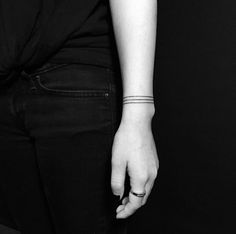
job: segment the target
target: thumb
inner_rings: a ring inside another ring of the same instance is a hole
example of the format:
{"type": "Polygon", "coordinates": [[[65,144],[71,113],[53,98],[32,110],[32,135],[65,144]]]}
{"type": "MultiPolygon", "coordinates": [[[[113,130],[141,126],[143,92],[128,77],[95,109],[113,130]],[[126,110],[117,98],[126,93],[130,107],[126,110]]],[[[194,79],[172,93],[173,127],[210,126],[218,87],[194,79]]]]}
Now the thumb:
{"type": "Polygon", "coordinates": [[[112,163],[111,180],[111,185],[112,191],[114,195],[118,195],[120,196],[120,200],[123,196],[124,192],[124,186],[126,171],[126,166],[125,162],[123,163],[112,163]]]}

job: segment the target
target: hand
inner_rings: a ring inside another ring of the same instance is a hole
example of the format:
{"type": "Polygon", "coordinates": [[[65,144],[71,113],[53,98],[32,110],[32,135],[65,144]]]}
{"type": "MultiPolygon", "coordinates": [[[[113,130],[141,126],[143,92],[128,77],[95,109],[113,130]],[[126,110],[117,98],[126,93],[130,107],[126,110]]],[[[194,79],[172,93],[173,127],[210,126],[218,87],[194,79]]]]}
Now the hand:
{"type": "Polygon", "coordinates": [[[150,125],[146,123],[142,124],[141,123],[137,124],[127,121],[122,122],[122,121],[114,137],[112,149],[112,162],[111,185],[113,193],[122,197],[124,193],[124,187],[126,168],[130,179],[130,187],[134,192],[139,193],[146,191],[146,195],[143,197],[138,197],[129,192],[128,197],[123,198],[122,205],[118,206],[116,218],[125,218],[131,215],[139,208],[145,204],[153,186],[159,167],[159,162],[153,137],[150,125]]]}

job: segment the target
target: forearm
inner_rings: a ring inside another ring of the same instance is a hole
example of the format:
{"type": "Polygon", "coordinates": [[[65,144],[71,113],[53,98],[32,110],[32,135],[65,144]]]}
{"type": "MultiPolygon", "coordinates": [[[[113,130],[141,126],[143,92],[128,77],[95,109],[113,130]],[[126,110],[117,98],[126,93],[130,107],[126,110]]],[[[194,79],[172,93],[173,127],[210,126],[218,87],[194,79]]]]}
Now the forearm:
{"type": "MultiPolygon", "coordinates": [[[[157,8],[157,0],[109,0],[110,4],[114,30],[117,45],[121,68],[123,91],[123,95],[124,97],[132,95],[145,96],[153,96],[153,75],[154,69],[155,47],[156,42],[157,8]]],[[[124,104],[123,107],[122,119],[129,119],[136,120],[139,122],[143,120],[151,119],[155,112],[154,103],[142,103],[134,104],[124,104]]]]}

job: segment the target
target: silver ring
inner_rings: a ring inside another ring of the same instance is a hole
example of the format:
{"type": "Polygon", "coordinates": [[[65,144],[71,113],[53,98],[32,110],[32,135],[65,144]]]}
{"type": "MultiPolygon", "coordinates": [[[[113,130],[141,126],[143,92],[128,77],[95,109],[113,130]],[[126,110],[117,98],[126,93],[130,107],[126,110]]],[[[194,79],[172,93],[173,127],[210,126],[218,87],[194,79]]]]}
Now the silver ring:
{"type": "Polygon", "coordinates": [[[146,192],[140,193],[133,192],[131,189],[130,192],[131,193],[136,196],[139,197],[144,197],[146,194],[146,192]]]}

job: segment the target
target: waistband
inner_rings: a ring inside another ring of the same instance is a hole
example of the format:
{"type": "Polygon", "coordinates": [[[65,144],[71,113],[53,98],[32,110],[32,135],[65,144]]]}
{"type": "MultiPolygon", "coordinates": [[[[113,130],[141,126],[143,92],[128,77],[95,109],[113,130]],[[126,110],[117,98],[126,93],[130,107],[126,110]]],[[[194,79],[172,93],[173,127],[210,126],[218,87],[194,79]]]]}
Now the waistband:
{"type": "Polygon", "coordinates": [[[1,77],[0,75],[0,88],[11,83],[13,81],[17,79],[19,78],[17,77],[22,77],[30,80],[34,78],[36,76],[43,73],[59,68],[65,66],[67,66],[75,64],[85,66],[92,66],[99,67],[102,69],[106,69],[114,73],[114,71],[107,67],[98,66],[90,64],[69,63],[56,63],[49,62],[45,63],[41,66],[35,69],[22,69],[12,70],[9,75],[1,77]]]}
{"type": "Polygon", "coordinates": [[[28,79],[33,77],[40,73],[49,71],[66,65],[69,65],[64,63],[59,64],[51,63],[46,63],[44,64],[38,68],[34,69],[24,69],[18,68],[20,69],[14,69],[7,75],[0,76],[0,87],[10,84],[11,82],[15,80],[20,76],[21,76],[28,79]]]}

